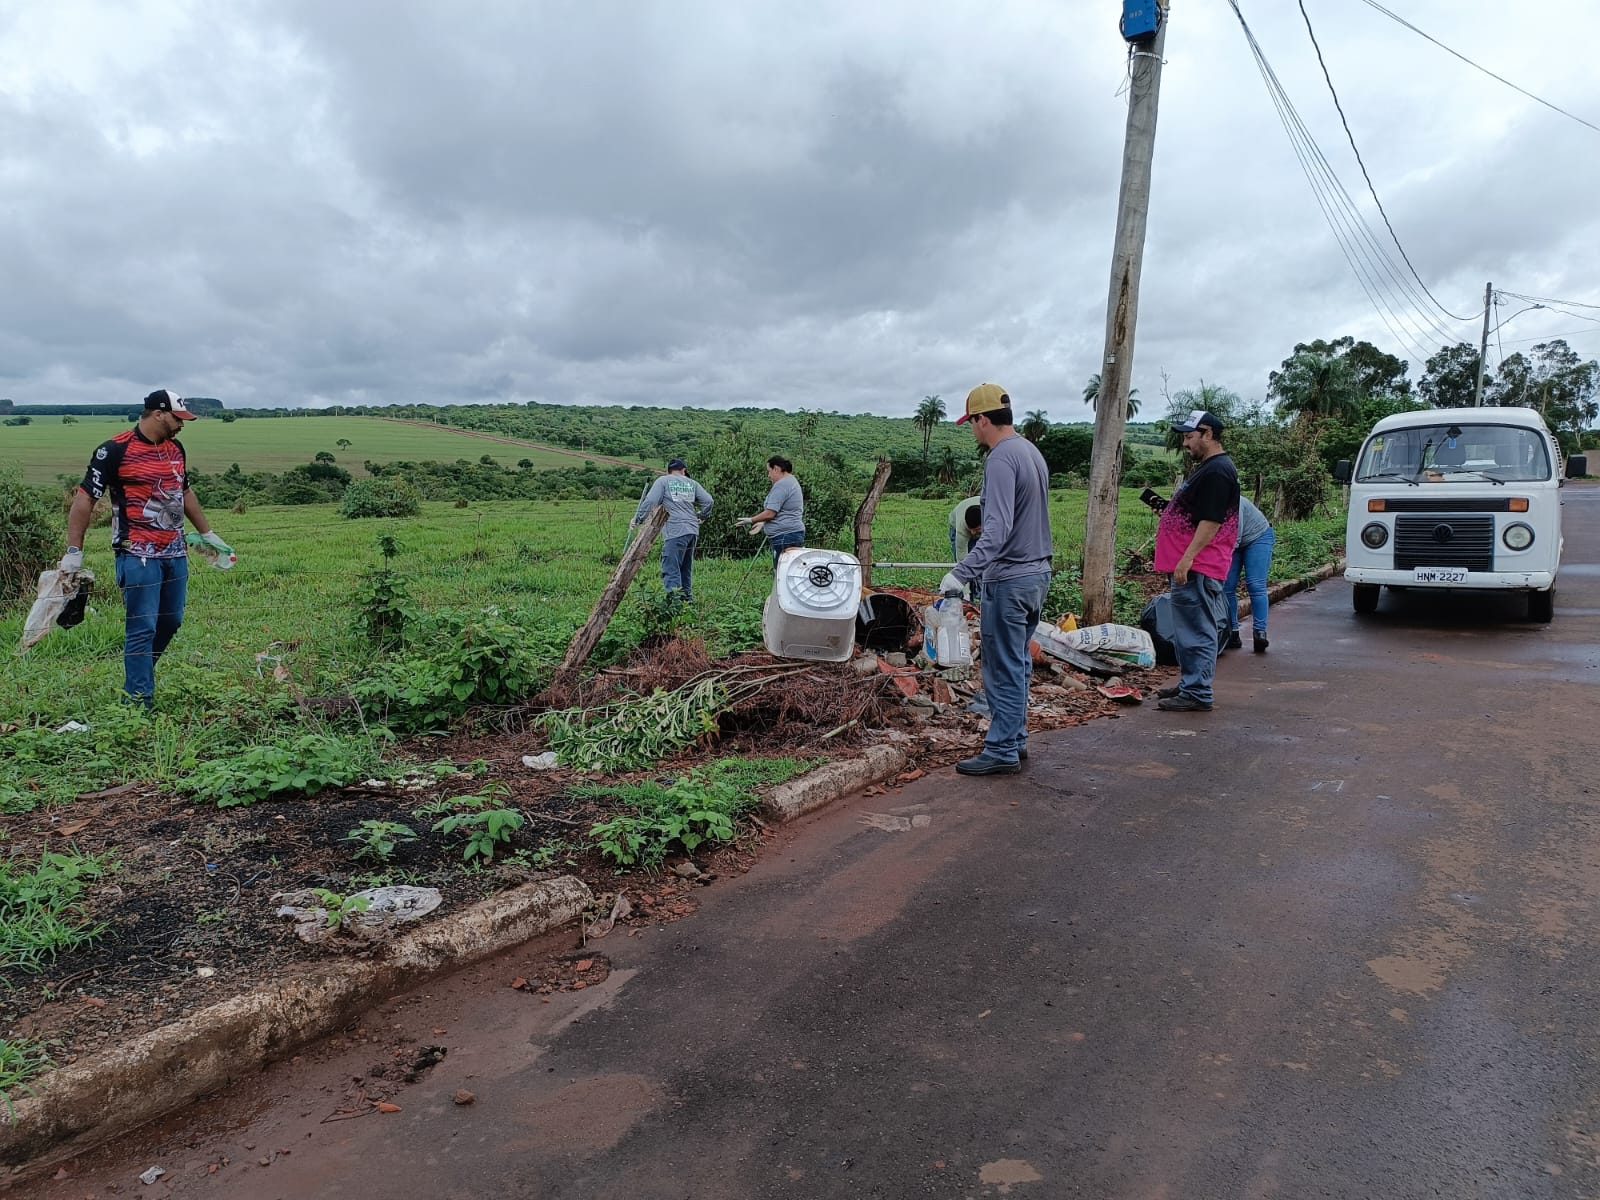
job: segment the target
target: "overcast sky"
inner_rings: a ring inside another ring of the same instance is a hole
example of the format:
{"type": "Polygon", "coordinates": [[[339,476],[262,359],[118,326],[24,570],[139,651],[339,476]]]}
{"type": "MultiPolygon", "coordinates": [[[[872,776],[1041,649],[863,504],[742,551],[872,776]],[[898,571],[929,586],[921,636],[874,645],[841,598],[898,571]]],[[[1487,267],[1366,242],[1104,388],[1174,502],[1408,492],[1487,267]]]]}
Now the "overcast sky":
{"type": "MultiPolygon", "coordinates": [[[[971,385],[991,378],[1057,421],[1085,419],[1081,388],[1100,361],[1125,112],[1126,55],[1115,0],[654,0],[260,0],[0,0],[0,394],[24,403],[133,400],[158,385],[240,406],[527,400],[724,407],[753,404],[907,415],[927,392],[956,407],[971,385]]],[[[1383,321],[1329,232],[1226,0],[1176,0],[1166,50],[1134,379],[1146,403],[1204,378],[1254,398],[1296,341],[1349,333],[1420,360],[1443,340],[1415,309],[1383,321]]],[[[1507,290],[1600,304],[1600,135],[1527,99],[1354,0],[1305,0],[1356,139],[1402,242],[1433,293],[1452,313],[1474,315],[1488,279],[1507,290]]],[[[1600,126],[1600,77],[1583,45],[1600,45],[1600,7],[1591,0],[1387,0],[1390,9],[1482,65],[1600,126]]],[[[1294,3],[1241,0],[1264,51],[1345,188],[1365,192],[1294,3]]],[[[1561,331],[1584,357],[1600,356],[1600,323],[1507,303],[1494,358],[1561,331]]],[[[1478,325],[1434,315],[1446,334],[1475,342],[1478,325]]]]}

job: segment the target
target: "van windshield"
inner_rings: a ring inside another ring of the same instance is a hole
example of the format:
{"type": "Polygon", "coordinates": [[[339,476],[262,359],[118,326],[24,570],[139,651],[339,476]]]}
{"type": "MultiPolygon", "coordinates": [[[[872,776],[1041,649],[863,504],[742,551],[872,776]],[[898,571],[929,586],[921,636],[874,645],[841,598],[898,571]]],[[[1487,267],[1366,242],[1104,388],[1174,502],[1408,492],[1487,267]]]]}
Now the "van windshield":
{"type": "Polygon", "coordinates": [[[1536,429],[1488,423],[1458,424],[1417,425],[1372,436],[1364,447],[1354,476],[1356,483],[1401,477],[1421,483],[1471,482],[1487,478],[1500,481],[1548,480],[1553,475],[1548,440],[1536,429]]]}

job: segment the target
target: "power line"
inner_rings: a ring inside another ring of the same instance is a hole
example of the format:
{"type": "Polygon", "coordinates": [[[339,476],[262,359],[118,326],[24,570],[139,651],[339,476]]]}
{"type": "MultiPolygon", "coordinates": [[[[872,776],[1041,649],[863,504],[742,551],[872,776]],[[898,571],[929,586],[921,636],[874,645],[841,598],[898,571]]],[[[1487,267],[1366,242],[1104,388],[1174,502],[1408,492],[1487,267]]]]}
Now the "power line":
{"type": "Polygon", "coordinates": [[[1435,338],[1447,345],[1461,340],[1440,327],[1409,278],[1400,270],[1366,222],[1294,106],[1235,0],[1229,0],[1246,38],[1273,103],[1316,200],[1357,280],[1385,325],[1415,361],[1423,364],[1429,355],[1417,348],[1415,336],[1425,341],[1435,338]],[[1415,304],[1423,319],[1421,323],[1410,314],[1409,304],[1415,304]],[[1408,327],[1412,337],[1397,328],[1397,324],[1408,327]]]}
{"type": "Polygon", "coordinates": [[[1322,53],[1303,0],[1298,0],[1298,5],[1321,69],[1348,140],[1369,191],[1390,235],[1406,266],[1431,301],[1447,316],[1459,321],[1471,321],[1476,318],[1453,313],[1434,296],[1410,260],[1378,195],[1355,140],[1322,53]]]}
{"type": "Polygon", "coordinates": [[[1591,309],[1600,311],[1600,305],[1591,304],[1577,301],[1535,296],[1527,296],[1507,291],[1505,294],[1522,300],[1547,304],[1557,304],[1571,307],[1591,309]]]}
{"type": "Polygon", "coordinates": [[[1572,330],[1558,331],[1550,333],[1506,340],[1508,344],[1519,344],[1533,342],[1545,342],[1561,338],[1600,335],[1600,330],[1586,329],[1576,329],[1572,330]]]}
{"type": "Polygon", "coordinates": [[[1441,42],[1374,0],[1361,0],[1370,7],[1393,20],[1454,56],[1463,62],[1540,104],[1600,134],[1600,127],[1542,98],[1482,66],[1466,56],[1441,42]]]}

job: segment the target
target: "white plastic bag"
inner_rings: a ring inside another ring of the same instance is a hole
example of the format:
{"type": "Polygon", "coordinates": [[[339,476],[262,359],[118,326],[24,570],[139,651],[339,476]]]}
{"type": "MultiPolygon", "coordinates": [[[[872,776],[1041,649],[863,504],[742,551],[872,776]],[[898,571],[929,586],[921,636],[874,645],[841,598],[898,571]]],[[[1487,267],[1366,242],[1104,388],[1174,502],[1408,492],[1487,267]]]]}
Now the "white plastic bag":
{"type": "Polygon", "coordinates": [[[92,585],[95,576],[89,571],[63,572],[53,568],[41,573],[37,587],[37,597],[27,617],[17,653],[24,653],[47,636],[56,626],[57,620],[85,583],[92,585]]]}

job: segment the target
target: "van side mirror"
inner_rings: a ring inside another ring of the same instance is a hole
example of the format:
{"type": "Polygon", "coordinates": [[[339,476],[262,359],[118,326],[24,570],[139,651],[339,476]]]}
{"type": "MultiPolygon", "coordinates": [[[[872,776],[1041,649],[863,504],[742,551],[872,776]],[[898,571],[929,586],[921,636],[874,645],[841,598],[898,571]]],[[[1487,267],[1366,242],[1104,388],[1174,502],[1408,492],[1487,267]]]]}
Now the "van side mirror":
{"type": "Polygon", "coordinates": [[[1588,475],[1588,455],[1569,455],[1566,460],[1565,471],[1565,478],[1580,478],[1588,475]]]}
{"type": "Polygon", "coordinates": [[[1333,480],[1341,485],[1350,484],[1352,476],[1352,465],[1350,460],[1342,459],[1336,462],[1333,469],[1333,480]]]}

